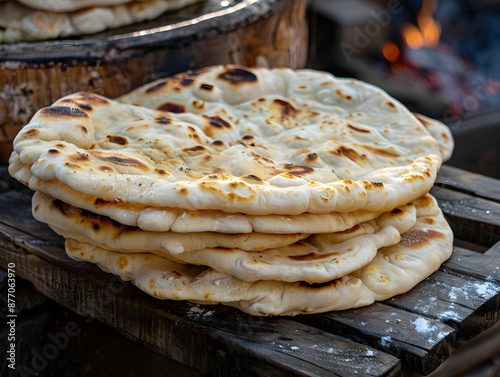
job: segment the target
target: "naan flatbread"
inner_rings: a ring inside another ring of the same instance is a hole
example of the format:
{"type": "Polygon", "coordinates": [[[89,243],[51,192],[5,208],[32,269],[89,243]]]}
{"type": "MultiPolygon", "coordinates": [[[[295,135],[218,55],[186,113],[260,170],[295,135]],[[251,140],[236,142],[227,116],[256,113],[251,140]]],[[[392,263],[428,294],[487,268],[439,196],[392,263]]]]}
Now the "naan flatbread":
{"type": "Polygon", "coordinates": [[[136,249],[155,250],[161,250],[173,256],[183,253],[210,248],[237,248],[248,251],[258,251],[290,245],[309,236],[309,234],[294,233],[290,234],[263,234],[254,232],[246,234],[224,234],[212,232],[185,233],[165,232],[150,232],[118,223],[107,217],[74,207],[40,192],[36,192],[32,199],[33,216],[41,222],[47,223],[63,236],[77,239],[81,236],[89,238],[94,242],[105,244],[109,247],[120,250],[132,250],[136,249]]]}
{"type": "Polygon", "coordinates": [[[120,276],[123,280],[131,281],[142,290],[155,297],[162,299],[187,300],[199,303],[211,304],[220,303],[238,308],[252,315],[294,315],[306,313],[316,313],[353,308],[368,305],[376,301],[384,300],[407,291],[438,269],[441,264],[451,255],[453,234],[437,205],[434,199],[427,195],[415,203],[418,217],[416,226],[401,236],[401,241],[396,245],[380,249],[372,262],[357,271],[327,283],[319,284],[309,284],[302,282],[261,281],[245,282],[231,275],[201,266],[179,264],[157,255],[149,254],[126,254],[69,239],[66,242],[66,249],[69,256],[77,260],[95,263],[104,270],[120,276]]]}
{"type": "Polygon", "coordinates": [[[247,235],[228,235],[213,233],[189,233],[179,234],[171,232],[147,232],[115,223],[107,218],[84,211],[37,192],[33,198],[33,213],[35,218],[50,225],[56,232],[65,237],[126,253],[154,252],[183,263],[209,266],[219,271],[231,274],[245,281],[267,280],[296,281],[305,281],[311,283],[320,283],[332,280],[359,269],[373,259],[379,248],[399,243],[401,233],[405,232],[414,226],[416,221],[416,210],[414,206],[408,205],[384,214],[375,220],[359,224],[344,232],[311,235],[306,239],[296,243],[308,235],[274,235],[254,233],[247,235]]]}
{"type": "Polygon", "coordinates": [[[438,143],[412,113],[380,90],[354,80],[338,79],[328,74],[309,70],[271,69],[253,69],[231,66],[217,66],[194,73],[176,76],[150,85],[123,98],[118,102],[90,93],[79,93],[63,98],[50,107],[40,110],[14,140],[14,147],[23,165],[30,166],[33,175],[42,180],[58,180],[78,192],[106,200],[156,207],[175,207],[189,210],[212,209],[256,215],[346,212],[358,210],[387,211],[417,199],[431,188],[441,161],[438,143]],[[157,98],[158,92],[165,102],[158,107],[171,112],[129,105],[144,96],[157,98]]]}
{"type": "Polygon", "coordinates": [[[230,250],[220,248],[200,250],[183,254],[178,256],[181,261],[193,264],[209,266],[220,272],[226,272],[244,281],[273,280],[289,282],[303,281],[309,283],[323,283],[339,278],[364,266],[374,258],[378,249],[398,243],[400,239],[401,234],[414,226],[416,219],[415,208],[411,206],[406,206],[382,215],[376,220],[359,224],[344,232],[319,234],[313,235],[292,245],[252,252],[234,249],[230,250]]]}
{"type": "MultiPolygon", "coordinates": [[[[122,5],[111,5],[111,3],[120,3],[120,1],[109,1],[109,5],[104,5],[100,0],[98,6],[89,6],[73,11],[67,11],[68,4],[64,2],[24,1],[32,5],[41,4],[43,9],[37,9],[26,6],[14,0],[0,2],[0,43],[15,43],[25,41],[37,41],[91,34],[135,23],[153,19],[168,11],[179,9],[203,0],[159,0],[121,1],[122,5]],[[54,8],[45,11],[43,5],[47,8],[54,8]]],[[[79,2],[80,6],[86,2],[79,2]]]]}
{"type": "Polygon", "coordinates": [[[451,132],[450,128],[443,123],[435,119],[430,118],[420,114],[414,114],[417,118],[426,128],[437,141],[438,141],[440,154],[444,162],[450,159],[452,155],[454,147],[454,143],[453,136],[451,132]]]}

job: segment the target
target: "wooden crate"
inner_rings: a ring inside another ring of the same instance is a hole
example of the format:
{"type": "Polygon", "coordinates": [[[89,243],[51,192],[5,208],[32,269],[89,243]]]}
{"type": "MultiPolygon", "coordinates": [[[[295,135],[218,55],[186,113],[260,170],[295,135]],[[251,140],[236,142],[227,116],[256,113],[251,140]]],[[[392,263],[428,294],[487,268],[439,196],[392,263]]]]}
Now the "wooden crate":
{"type": "MultiPolygon", "coordinates": [[[[32,282],[39,292],[84,317],[96,319],[132,341],[209,376],[406,376],[429,374],[442,365],[454,351],[498,322],[500,318],[500,181],[444,166],[432,191],[454,231],[456,239],[453,255],[440,269],[407,293],[363,308],[313,315],[290,317],[254,317],[225,306],[200,306],[189,303],[154,299],[130,284],[103,272],[93,265],[73,261],[65,255],[61,239],[46,226],[34,220],[31,215],[29,190],[6,189],[0,196],[0,267],[14,262],[17,276],[32,282]]],[[[498,354],[498,347],[483,352],[479,361],[498,354]]]]}

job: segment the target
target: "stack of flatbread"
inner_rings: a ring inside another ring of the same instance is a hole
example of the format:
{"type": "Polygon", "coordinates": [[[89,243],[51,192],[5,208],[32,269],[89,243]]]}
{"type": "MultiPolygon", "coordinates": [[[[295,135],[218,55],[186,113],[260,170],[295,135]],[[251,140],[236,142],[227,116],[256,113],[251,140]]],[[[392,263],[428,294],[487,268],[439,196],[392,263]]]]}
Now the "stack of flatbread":
{"type": "Polygon", "coordinates": [[[363,83],[312,70],[262,69],[233,66],[216,66],[156,81],[115,100],[82,91],[63,98],[49,107],[40,110],[15,138],[9,173],[35,191],[32,214],[66,238],[66,252],[73,259],[90,262],[133,283],[155,297],[209,304],[222,303],[256,315],[290,315],[346,309],[366,305],[407,291],[437,269],[452,253],[452,233],[434,199],[428,194],[443,159],[449,158],[454,145],[449,130],[441,123],[421,116],[417,117],[381,90],[363,83]]]}
{"type": "Polygon", "coordinates": [[[64,38],[81,35],[87,35],[144,21],[153,19],[168,11],[176,10],[203,1],[201,0],[0,0],[0,43],[14,43],[24,41],[46,40],[60,37],[64,38]]]}

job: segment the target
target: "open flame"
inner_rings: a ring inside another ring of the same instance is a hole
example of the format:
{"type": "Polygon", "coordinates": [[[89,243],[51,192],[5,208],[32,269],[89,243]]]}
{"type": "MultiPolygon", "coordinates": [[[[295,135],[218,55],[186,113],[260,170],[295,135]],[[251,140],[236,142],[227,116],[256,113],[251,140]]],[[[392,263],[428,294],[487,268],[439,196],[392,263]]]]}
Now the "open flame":
{"type": "MultiPolygon", "coordinates": [[[[458,117],[466,117],[484,108],[499,108],[500,94],[500,81],[498,77],[499,71],[481,67],[485,64],[482,58],[483,50],[478,48],[476,52],[469,48],[460,53],[461,49],[459,45],[457,54],[452,44],[447,43],[446,38],[441,41],[441,25],[434,18],[437,12],[437,0],[422,0],[422,5],[415,16],[413,7],[408,7],[403,14],[393,22],[389,35],[394,39],[384,41],[379,51],[383,56],[385,64],[377,65],[381,72],[396,85],[407,86],[413,86],[416,92],[423,94],[422,98],[428,94],[440,102],[435,107],[444,109],[448,104],[448,112],[443,110],[443,116],[458,117]],[[414,17],[415,22],[401,25],[400,21],[408,17],[414,17]],[[468,49],[471,56],[465,55],[468,49]],[[400,30],[393,30],[396,26],[400,30]]],[[[443,29],[452,26],[451,33],[456,27],[459,33],[471,25],[457,25],[452,21],[443,21],[443,29]]],[[[493,51],[496,45],[491,39],[483,42],[487,51],[493,51]]],[[[490,18],[478,17],[476,22],[484,22],[490,18]]],[[[458,9],[466,8],[466,5],[457,5],[458,9]]],[[[464,38],[458,38],[459,42],[450,43],[458,43],[464,38]]],[[[420,105],[425,106],[425,100],[420,105]]],[[[410,93],[407,98],[412,98],[410,93]]]]}
{"type": "MultiPolygon", "coordinates": [[[[438,46],[441,33],[441,26],[433,17],[437,4],[437,0],[423,0],[422,6],[417,15],[417,25],[406,23],[402,26],[401,31],[402,41],[405,46],[412,49],[427,48],[435,48],[438,46]]],[[[401,73],[407,69],[407,64],[403,56],[403,52],[395,42],[391,41],[385,41],[382,47],[382,53],[385,59],[391,63],[391,70],[396,73],[401,73]]]]}
{"type": "Polygon", "coordinates": [[[409,48],[416,49],[423,47],[432,48],[436,47],[438,45],[441,32],[440,24],[432,17],[436,7],[436,2],[432,0],[424,0],[422,7],[417,16],[417,26],[408,23],[404,24],[401,31],[404,42],[409,48]]]}

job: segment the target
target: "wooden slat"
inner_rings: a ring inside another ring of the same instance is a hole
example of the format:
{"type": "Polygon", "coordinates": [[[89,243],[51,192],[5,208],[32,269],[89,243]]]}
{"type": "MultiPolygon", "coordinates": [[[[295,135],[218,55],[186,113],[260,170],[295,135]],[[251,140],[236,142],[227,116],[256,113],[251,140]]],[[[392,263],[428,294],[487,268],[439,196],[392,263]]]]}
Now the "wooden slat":
{"type": "Polygon", "coordinates": [[[476,376],[490,377],[497,376],[500,371],[500,343],[500,323],[493,328],[477,337],[473,340],[459,349],[443,364],[432,375],[432,377],[462,377],[467,376],[471,377],[476,376]]]}
{"type": "Polygon", "coordinates": [[[499,241],[485,252],[485,254],[500,259],[500,241],[499,241]]]}
{"type": "Polygon", "coordinates": [[[482,254],[458,247],[454,247],[452,256],[441,266],[441,270],[458,274],[462,274],[493,283],[500,284],[500,259],[497,255],[488,253],[482,254]]]}
{"type": "Polygon", "coordinates": [[[479,197],[481,197],[495,201],[500,202],[500,185],[498,180],[490,177],[470,172],[467,172],[461,169],[451,166],[443,165],[439,172],[436,180],[436,184],[451,188],[451,189],[464,191],[479,197]]]}
{"type": "Polygon", "coordinates": [[[475,279],[470,276],[457,276],[438,271],[422,282],[417,287],[403,295],[395,297],[387,301],[387,305],[393,305],[401,309],[438,320],[456,329],[454,348],[460,346],[482,331],[494,325],[499,318],[497,314],[500,310],[500,303],[498,298],[500,294],[500,284],[479,279],[475,279]]]}
{"type": "Polygon", "coordinates": [[[490,248],[487,246],[477,244],[460,238],[454,237],[453,244],[453,246],[468,249],[475,252],[484,253],[490,248]]]}
{"type": "Polygon", "coordinates": [[[453,230],[455,236],[466,240],[472,242],[487,246],[491,246],[500,240],[500,203],[483,199],[445,188],[435,186],[430,192],[437,200],[441,209],[453,230]]]}
{"type": "Polygon", "coordinates": [[[311,316],[299,317],[299,321],[374,347],[396,356],[401,359],[405,368],[417,371],[424,374],[428,374],[437,368],[451,354],[455,340],[455,329],[439,321],[424,315],[415,314],[408,311],[389,306],[383,303],[376,303],[369,306],[360,308],[311,316]]]}
{"type": "Polygon", "coordinates": [[[40,240],[43,240],[57,244],[63,245],[63,240],[45,224],[34,220],[31,211],[31,200],[33,193],[30,189],[25,189],[20,191],[10,191],[0,195],[0,208],[1,214],[0,219],[0,223],[13,227],[24,232],[24,234],[29,234],[34,236],[40,240]]]}
{"type": "Polygon", "coordinates": [[[0,220],[0,246],[5,250],[21,254],[26,254],[35,255],[48,260],[52,262],[67,265],[75,265],[79,263],[71,259],[66,255],[63,248],[64,242],[62,238],[56,234],[48,227],[45,228],[47,233],[47,238],[56,238],[55,242],[48,241],[33,237],[27,233],[4,223],[0,220]]]}
{"type": "Polygon", "coordinates": [[[459,339],[463,342],[474,337],[477,334],[491,327],[500,320],[500,295],[494,293],[500,291],[500,242],[499,242],[483,254],[471,251],[466,249],[455,247],[451,258],[441,266],[441,270],[464,277],[469,280],[469,291],[465,290],[463,291],[465,303],[461,303],[462,306],[469,306],[475,309],[473,315],[461,323],[458,328],[460,332],[459,339]]]}
{"type": "MultiPolygon", "coordinates": [[[[152,351],[135,342],[129,340],[118,334],[112,329],[99,323],[91,318],[84,318],[37,293],[47,301],[37,308],[20,311],[16,319],[16,352],[17,358],[16,369],[8,373],[6,362],[0,362],[0,376],[5,377],[40,377],[67,376],[75,377],[94,376],[98,377],[153,376],[202,377],[202,375],[152,351]],[[47,352],[54,352],[46,359],[47,352]]],[[[17,287],[22,288],[23,279],[17,278],[16,285],[17,298],[16,303],[17,310],[18,300],[26,294],[26,290],[17,291],[17,287]]],[[[9,331],[8,326],[0,326],[0,338],[5,346],[9,331]]],[[[0,295],[0,299],[7,298],[5,289],[0,295]]]]}

